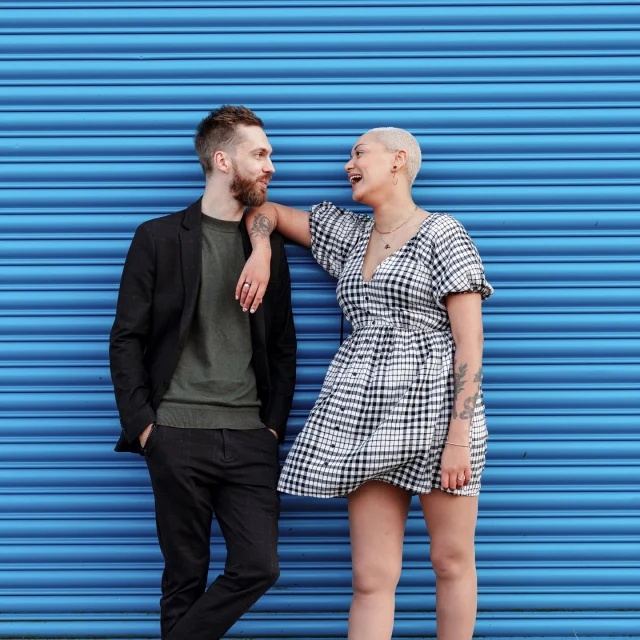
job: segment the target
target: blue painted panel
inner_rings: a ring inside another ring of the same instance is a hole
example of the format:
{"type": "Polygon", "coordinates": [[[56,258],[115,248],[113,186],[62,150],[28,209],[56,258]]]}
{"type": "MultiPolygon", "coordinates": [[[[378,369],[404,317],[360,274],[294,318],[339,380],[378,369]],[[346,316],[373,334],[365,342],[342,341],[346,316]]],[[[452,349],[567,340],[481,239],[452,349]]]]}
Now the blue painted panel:
{"type": "MultiPolygon", "coordinates": [[[[191,142],[199,118],[222,102],[248,104],[265,119],[277,168],[270,197],[301,208],[324,199],[351,202],[343,166],[354,138],[371,126],[394,125],[410,129],[421,141],[425,160],[414,194],[424,208],[451,212],[466,225],[479,247],[496,294],[485,306],[485,391],[491,440],[476,535],[480,592],[476,637],[542,640],[640,638],[640,488],[637,481],[640,414],[640,3],[587,0],[352,1],[150,0],[9,0],[0,7],[0,602],[0,638],[156,638],[161,561],[156,541],[150,485],[141,460],[111,451],[119,428],[108,374],[107,343],[123,260],[135,227],[148,218],[176,211],[197,197],[204,185],[191,142]]],[[[230,633],[229,638],[345,638],[350,591],[348,528],[344,500],[315,501],[284,496],[281,529],[282,579],[230,633]]],[[[307,250],[289,246],[299,344],[299,380],[284,456],[302,426],[340,339],[340,318],[332,280],[316,266],[307,250]]],[[[429,541],[416,504],[409,519],[394,638],[434,638],[434,580],[428,562],[429,541]]],[[[222,565],[224,548],[214,530],[212,573],[222,565]]]]}

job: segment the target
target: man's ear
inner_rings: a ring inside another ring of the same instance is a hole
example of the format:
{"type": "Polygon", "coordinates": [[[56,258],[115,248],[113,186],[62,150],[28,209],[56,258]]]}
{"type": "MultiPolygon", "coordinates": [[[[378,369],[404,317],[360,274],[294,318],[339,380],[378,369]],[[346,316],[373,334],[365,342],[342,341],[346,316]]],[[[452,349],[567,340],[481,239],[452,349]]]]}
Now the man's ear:
{"type": "Polygon", "coordinates": [[[229,156],[226,152],[222,151],[218,151],[214,153],[213,160],[214,167],[218,170],[224,173],[228,173],[231,169],[231,160],[229,156]]]}

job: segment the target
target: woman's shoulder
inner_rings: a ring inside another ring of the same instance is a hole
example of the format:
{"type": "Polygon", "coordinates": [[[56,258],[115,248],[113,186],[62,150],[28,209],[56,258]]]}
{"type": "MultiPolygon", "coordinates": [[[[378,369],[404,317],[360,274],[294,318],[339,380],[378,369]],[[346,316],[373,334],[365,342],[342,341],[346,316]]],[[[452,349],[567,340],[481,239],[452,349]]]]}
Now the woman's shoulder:
{"type": "Polygon", "coordinates": [[[331,201],[323,201],[313,205],[310,208],[311,213],[316,214],[340,215],[364,221],[370,221],[371,217],[363,213],[357,213],[348,208],[337,205],[331,201]]]}
{"type": "Polygon", "coordinates": [[[351,251],[365,236],[370,220],[367,216],[339,207],[330,201],[325,201],[311,207],[309,219],[311,235],[311,249],[315,258],[321,266],[336,278],[340,277],[344,263],[351,251]]]}
{"type": "Polygon", "coordinates": [[[426,221],[426,236],[432,239],[445,240],[459,233],[467,233],[461,222],[448,213],[434,212],[429,215],[426,221]]]}
{"type": "Polygon", "coordinates": [[[372,218],[364,213],[357,213],[347,208],[341,207],[330,201],[323,201],[310,207],[310,218],[313,224],[317,224],[328,225],[334,227],[345,227],[352,231],[358,229],[365,229],[368,225],[372,224],[372,218]]]}
{"type": "Polygon", "coordinates": [[[428,216],[423,221],[415,237],[417,246],[426,250],[447,241],[460,232],[464,232],[464,228],[461,223],[448,213],[430,212],[428,216]]]}
{"type": "Polygon", "coordinates": [[[414,247],[415,252],[422,261],[429,263],[449,247],[453,246],[459,242],[461,238],[469,237],[463,225],[454,217],[447,213],[435,212],[431,212],[425,220],[415,238],[416,241],[414,247]]]}

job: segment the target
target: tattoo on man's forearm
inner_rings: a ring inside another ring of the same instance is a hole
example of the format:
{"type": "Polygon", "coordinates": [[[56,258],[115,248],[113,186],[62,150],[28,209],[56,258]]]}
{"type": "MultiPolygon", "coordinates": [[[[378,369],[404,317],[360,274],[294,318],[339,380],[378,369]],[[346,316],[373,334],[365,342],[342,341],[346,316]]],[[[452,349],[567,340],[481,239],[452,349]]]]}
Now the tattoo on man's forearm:
{"type": "Polygon", "coordinates": [[[467,419],[471,420],[473,417],[477,400],[479,394],[477,393],[472,396],[465,399],[464,403],[464,407],[462,411],[457,416],[462,419],[467,419]]]}
{"type": "Polygon", "coordinates": [[[473,381],[477,383],[481,383],[483,378],[483,371],[481,366],[477,373],[474,376],[474,377],[473,381]]]}
{"type": "Polygon", "coordinates": [[[274,225],[268,217],[262,213],[258,212],[255,216],[250,231],[250,236],[262,239],[269,239],[270,236],[274,229],[274,225]]]}

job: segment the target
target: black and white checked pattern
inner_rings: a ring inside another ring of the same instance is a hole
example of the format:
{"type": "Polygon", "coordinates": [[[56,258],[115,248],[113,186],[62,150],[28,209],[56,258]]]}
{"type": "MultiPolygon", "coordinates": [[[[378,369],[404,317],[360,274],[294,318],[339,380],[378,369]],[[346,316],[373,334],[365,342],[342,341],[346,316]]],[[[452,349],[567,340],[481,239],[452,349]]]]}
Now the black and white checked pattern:
{"type": "MultiPolygon", "coordinates": [[[[411,240],[380,264],[370,282],[363,281],[362,266],[373,224],[372,219],[324,202],[311,208],[312,253],[320,265],[338,279],[337,294],[340,305],[354,330],[333,358],[319,396],[289,454],[279,479],[280,492],[319,497],[344,496],[368,480],[384,481],[419,494],[440,486],[440,463],[453,403],[453,360],[454,344],[444,301],[448,294],[458,292],[480,292],[484,300],[494,292],[486,280],[478,252],[462,225],[449,215],[431,213],[411,240]]],[[[483,400],[480,392],[471,428],[472,482],[454,494],[478,495],[485,462],[487,433],[483,400]]]]}

